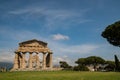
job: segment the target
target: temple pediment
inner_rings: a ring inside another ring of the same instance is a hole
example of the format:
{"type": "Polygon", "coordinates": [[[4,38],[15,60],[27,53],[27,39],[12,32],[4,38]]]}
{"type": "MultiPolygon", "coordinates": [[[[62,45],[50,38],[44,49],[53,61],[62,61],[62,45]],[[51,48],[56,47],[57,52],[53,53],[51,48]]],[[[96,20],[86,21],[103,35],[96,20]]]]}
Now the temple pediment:
{"type": "Polygon", "coordinates": [[[27,43],[20,46],[29,47],[46,47],[44,46],[46,45],[40,44],[37,42],[30,42],[32,43],[27,43]]]}
{"type": "Polygon", "coordinates": [[[16,52],[50,52],[49,48],[47,47],[47,43],[45,42],[34,39],[32,40],[30,40],[19,43],[19,47],[17,51],[16,49],[16,52]]]}
{"type": "Polygon", "coordinates": [[[19,43],[19,46],[47,46],[47,43],[45,42],[34,39],[32,40],[30,40],[19,43]]]}

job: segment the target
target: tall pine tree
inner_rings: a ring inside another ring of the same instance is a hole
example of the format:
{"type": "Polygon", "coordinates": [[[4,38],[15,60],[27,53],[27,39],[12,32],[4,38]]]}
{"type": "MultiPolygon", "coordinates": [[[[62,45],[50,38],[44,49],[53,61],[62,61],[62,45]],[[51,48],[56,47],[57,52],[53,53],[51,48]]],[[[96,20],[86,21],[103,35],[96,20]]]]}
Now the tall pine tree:
{"type": "Polygon", "coordinates": [[[115,71],[120,71],[120,67],[119,60],[117,57],[117,55],[114,55],[115,61],[115,71]]]}

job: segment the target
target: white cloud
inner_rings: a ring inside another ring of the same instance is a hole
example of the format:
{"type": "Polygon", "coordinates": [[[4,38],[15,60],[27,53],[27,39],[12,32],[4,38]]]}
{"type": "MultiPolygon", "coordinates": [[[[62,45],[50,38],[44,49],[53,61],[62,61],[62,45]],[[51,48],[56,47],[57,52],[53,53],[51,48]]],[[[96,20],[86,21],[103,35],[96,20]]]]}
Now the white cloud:
{"type": "Polygon", "coordinates": [[[14,55],[14,51],[10,49],[11,50],[7,49],[0,49],[0,62],[13,62],[14,55]]]}
{"type": "Polygon", "coordinates": [[[65,48],[66,47],[62,47],[62,51],[66,52],[67,53],[72,53],[76,54],[74,53],[79,54],[86,54],[90,53],[98,48],[98,46],[96,45],[82,44],[84,45],[78,45],[68,46],[65,48]]]}
{"type": "Polygon", "coordinates": [[[70,38],[68,36],[60,34],[55,34],[53,35],[52,36],[53,40],[68,40],[70,38]]]}

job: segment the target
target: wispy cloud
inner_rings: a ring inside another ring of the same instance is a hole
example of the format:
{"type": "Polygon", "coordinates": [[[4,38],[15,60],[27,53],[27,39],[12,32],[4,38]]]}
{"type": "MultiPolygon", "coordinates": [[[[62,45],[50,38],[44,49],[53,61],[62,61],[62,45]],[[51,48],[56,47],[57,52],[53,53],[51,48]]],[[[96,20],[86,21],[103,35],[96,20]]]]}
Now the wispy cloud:
{"type": "Polygon", "coordinates": [[[38,34],[34,32],[27,30],[15,30],[11,28],[3,28],[1,29],[0,30],[0,35],[8,38],[14,40],[19,41],[33,39],[43,39],[44,40],[43,36],[42,38],[41,35],[38,34]]]}
{"type": "Polygon", "coordinates": [[[70,38],[68,36],[60,34],[55,34],[53,35],[52,36],[53,40],[68,40],[70,38]]]}
{"type": "Polygon", "coordinates": [[[9,49],[0,49],[0,62],[13,62],[14,54],[13,50],[9,49]]]}
{"type": "Polygon", "coordinates": [[[90,10],[88,9],[84,9],[79,11],[67,10],[55,9],[51,9],[43,7],[37,7],[33,6],[35,7],[26,8],[12,11],[8,12],[8,13],[12,15],[25,16],[22,18],[26,18],[24,19],[28,18],[27,20],[32,17],[37,19],[40,18],[45,18],[40,20],[45,20],[45,22],[44,27],[45,27],[49,30],[56,30],[54,29],[69,27],[70,25],[74,25],[84,23],[92,21],[89,19],[84,18],[85,14],[90,10]]]}
{"type": "Polygon", "coordinates": [[[99,46],[94,44],[86,44],[74,45],[70,45],[58,43],[54,42],[55,43],[51,42],[50,41],[50,46],[53,50],[54,51],[56,52],[54,53],[59,53],[60,55],[63,54],[80,54],[78,55],[86,54],[90,54],[94,51],[99,48],[99,46]]]}
{"type": "Polygon", "coordinates": [[[62,48],[63,51],[67,53],[73,53],[76,54],[74,53],[79,54],[89,54],[98,48],[98,46],[96,45],[82,44],[84,45],[79,45],[67,46],[66,48],[62,48]]]}

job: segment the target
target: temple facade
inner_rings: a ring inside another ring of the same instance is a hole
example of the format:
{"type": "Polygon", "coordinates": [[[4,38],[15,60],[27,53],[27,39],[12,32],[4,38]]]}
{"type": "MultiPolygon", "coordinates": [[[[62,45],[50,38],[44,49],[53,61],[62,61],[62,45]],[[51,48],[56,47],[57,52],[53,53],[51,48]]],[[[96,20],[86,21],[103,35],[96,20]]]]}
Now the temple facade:
{"type": "Polygon", "coordinates": [[[53,54],[51,50],[47,47],[47,43],[45,42],[34,39],[32,40],[30,40],[19,43],[19,47],[18,48],[15,52],[14,64],[12,70],[12,71],[16,71],[19,70],[17,71],[25,70],[29,70],[27,71],[32,70],[52,70],[52,54],[53,54]],[[39,54],[42,54],[42,61],[40,61],[39,56],[39,54]],[[26,60],[26,55],[30,55],[29,56],[28,60],[26,60]]]}

